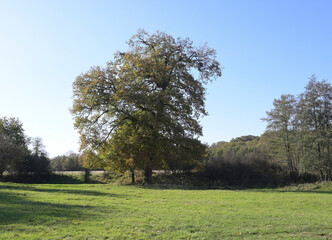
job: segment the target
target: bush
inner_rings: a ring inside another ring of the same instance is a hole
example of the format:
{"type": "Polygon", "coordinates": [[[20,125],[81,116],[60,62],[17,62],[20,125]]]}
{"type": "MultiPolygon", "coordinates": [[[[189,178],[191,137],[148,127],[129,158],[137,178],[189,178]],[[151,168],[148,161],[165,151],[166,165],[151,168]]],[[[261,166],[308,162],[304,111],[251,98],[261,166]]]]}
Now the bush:
{"type": "Polygon", "coordinates": [[[50,162],[48,158],[44,155],[28,154],[24,159],[19,165],[15,167],[16,173],[20,175],[37,175],[39,176],[43,175],[47,175],[51,173],[50,164],[50,162]]]}
{"type": "Polygon", "coordinates": [[[225,160],[215,159],[206,163],[205,165],[204,176],[212,180],[221,180],[227,185],[255,186],[274,186],[283,184],[285,179],[284,172],[280,166],[259,158],[251,158],[247,156],[246,158],[238,159],[225,160]]]}

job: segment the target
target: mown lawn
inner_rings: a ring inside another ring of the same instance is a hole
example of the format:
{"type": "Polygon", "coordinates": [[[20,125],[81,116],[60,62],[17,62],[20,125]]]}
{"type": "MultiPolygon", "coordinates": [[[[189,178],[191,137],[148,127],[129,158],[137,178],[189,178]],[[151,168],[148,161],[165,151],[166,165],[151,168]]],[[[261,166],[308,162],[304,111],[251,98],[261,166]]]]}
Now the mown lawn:
{"type": "Polygon", "coordinates": [[[146,188],[135,186],[119,186],[112,184],[28,184],[0,183],[0,239],[325,239],[332,238],[332,183],[325,184],[322,188],[309,191],[301,191],[292,189],[264,190],[196,190],[174,189],[146,188]]]}

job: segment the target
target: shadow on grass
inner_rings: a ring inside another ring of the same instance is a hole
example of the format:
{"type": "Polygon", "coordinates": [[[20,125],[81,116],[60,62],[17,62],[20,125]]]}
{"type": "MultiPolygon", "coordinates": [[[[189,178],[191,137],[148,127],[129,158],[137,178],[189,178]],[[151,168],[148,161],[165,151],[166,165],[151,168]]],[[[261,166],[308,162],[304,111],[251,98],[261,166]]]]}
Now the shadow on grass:
{"type": "Polygon", "coordinates": [[[248,187],[211,187],[193,187],[189,186],[173,185],[165,185],[154,184],[150,185],[135,185],[139,188],[147,189],[152,190],[198,190],[202,191],[211,190],[218,190],[239,191],[255,192],[268,193],[287,193],[316,194],[332,194],[332,191],[309,190],[287,190],[274,188],[270,188],[264,187],[266,188],[248,187]]]}
{"type": "Polygon", "coordinates": [[[31,183],[52,184],[88,184],[86,183],[93,184],[104,183],[106,182],[99,181],[95,176],[91,176],[89,182],[85,182],[83,174],[62,174],[52,173],[54,174],[40,175],[41,176],[35,175],[8,175],[0,176],[0,181],[4,182],[25,183],[31,183]]]}
{"type": "Polygon", "coordinates": [[[72,189],[52,188],[43,188],[45,187],[40,188],[36,188],[30,185],[31,186],[16,186],[18,185],[10,186],[1,186],[0,184],[0,190],[3,189],[16,190],[31,191],[40,192],[59,193],[59,194],[63,193],[79,195],[94,196],[104,196],[122,198],[126,197],[126,195],[122,195],[111,193],[97,191],[91,190],[72,189]]]}
{"type": "Polygon", "coordinates": [[[4,192],[0,192],[0,225],[18,224],[31,225],[52,225],[65,224],[69,223],[73,220],[77,220],[82,219],[82,220],[98,218],[102,213],[111,211],[116,212],[116,207],[109,208],[99,207],[75,204],[53,203],[37,201],[31,201],[26,194],[19,194],[4,192]]]}
{"type": "MultiPolygon", "coordinates": [[[[208,187],[200,186],[188,186],[184,185],[168,184],[156,184],[144,185],[139,184],[135,185],[132,185],[139,188],[153,190],[210,190],[217,189],[217,188],[208,187]]],[[[218,189],[222,189],[225,190],[224,188],[218,188],[218,189]]],[[[128,184],[131,185],[133,184],[128,184]]]]}
{"type": "Polygon", "coordinates": [[[92,174],[90,177],[89,181],[87,182],[84,181],[84,174],[74,174],[68,173],[70,174],[62,173],[54,173],[49,177],[45,183],[56,184],[106,184],[106,183],[105,179],[100,179],[102,178],[98,177],[98,174],[92,174]]]}
{"type": "Polygon", "coordinates": [[[83,184],[84,182],[82,178],[79,178],[79,174],[78,176],[69,175],[59,174],[52,174],[49,178],[48,180],[47,178],[47,183],[54,184],[83,184]]]}
{"type": "Polygon", "coordinates": [[[294,190],[276,189],[251,189],[248,191],[253,192],[260,192],[265,193],[263,192],[270,193],[292,193],[309,194],[332,194],[332,191],[328,191],[312,190],[294,190]]]}

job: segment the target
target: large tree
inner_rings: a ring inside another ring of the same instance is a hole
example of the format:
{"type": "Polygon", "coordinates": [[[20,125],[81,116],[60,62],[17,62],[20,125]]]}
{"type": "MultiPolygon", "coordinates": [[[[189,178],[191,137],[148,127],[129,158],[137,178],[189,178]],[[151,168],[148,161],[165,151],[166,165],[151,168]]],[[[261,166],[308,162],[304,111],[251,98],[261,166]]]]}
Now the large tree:
{"type": "Polygon", "coordinates": [[[205,84],[216,77],[221,76],[221,68],[216,59],[216,51],[205,45],[196,48],[189,39],[176,39],[160,31],[151,35],[141,30],[128,41],[129,51],[116,53],[113,61],[107,63],[106,67],[94,67],[77,77],[73,85],[74,91],[74,101],[72,110],[75,120],[75,126],[80,133],[81,149],[97,157],[99,165],[115,165],[121,168],[137,168],[145,171],[145,179],[147,183],[151,183],[152,168],[166,167],[170,155],[178,156],[200,159],[205,151],[195,151],[194,156],[190,156],[193,149],[205,149],[197,139],[202,133],[202,128],[199,123],[199,118],[207,114],[205,110],[205,84]]]}

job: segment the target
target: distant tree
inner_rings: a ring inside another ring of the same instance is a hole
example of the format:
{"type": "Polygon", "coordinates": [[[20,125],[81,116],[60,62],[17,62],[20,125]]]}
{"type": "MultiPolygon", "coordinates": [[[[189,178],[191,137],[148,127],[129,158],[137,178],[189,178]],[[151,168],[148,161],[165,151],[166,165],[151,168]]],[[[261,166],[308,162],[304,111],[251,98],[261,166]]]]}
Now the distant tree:
{"type": "Polygon", "coordinates": [[[236,161],[246,162],[250,155],[256,155],[256,158],[261,158],[260,154],[263,152],[260,141],[260,137],[249,135],[233,138],[230,142],[226,142],[222,141],[211,145],[208,151],[208,164],[219,165],[225,162],[238,162],[236,161]]]}
{"type": "Polygon", "coordinates": [[[44,146],[42,138],[38,137],[34,137],[36,138],[32,138],[31,145],[31,153],[32,155],[41,156],[46,156],[47,154],[46,149],[45,151],[45,146],[44,146]]]}
{"type": "Polygon", "coordinates": [[[32,139],[31,146],[29,154],[25,156],[24,160],[18,165],[15,168],[18,174],[23,175],[39,175],[50,174],[50,162],[46,151],[41,138],[37,137],[32,139]]]}
{"type": "Polygon", "coordinates": [[[220,141],[216,143],[214,143],[209,147],[208,154],[208,159],[211,161],[217,160],[222,160],[223,156],[223,146],[228,142],[224,141],[220,141]]]}
{"type": "Polygon", "coordinates": [[[20,165],[24,158],[28,153],[27,142],[28,142],[25,136],[22,123],[18,119],[14,118],[8,118],[4,117],[0,119],[0,175],[2,175],[4,171],[14,171],[16,166],[20,165]]]}
{"type": "Polygon", "coordinates": [[[51,168],[56,171],[81,171],[84,169],[83,168],[79,160],[80,156],[79,154],[75,153],[72,152],[65,155],[60,155],[55,157],[51,159],[51,168]]]}
{"type": "Polygon", "coordinates": [[[63,163],[62,164],[63,170],[68,171],[79,171],[83,169],[79,162],[79,154],[73,153],[69,153],[65,158],[63,163]]]}
{"type": "MultiPolygon", "coordinates": [[[[228,155],[233,154],[238,158],[239,158],[243,157],[246,153],[254,151],[259,140],[259,136],[247,135],[243,136],[232,139],[231,141],[223,146],[224,158],[228,155]]],[[[229,158],[231,157],[226,157],[229,158]]]]}
{"type": "Polygon", "coordinates": [[[72,112],[75,118],[75,125],[81,136],[81,150],[90,153],[85,156],[93,157],[88,161],[103,165],[111,166],[117,169],[144,169],[146,183],[151,183],[152,168],[167,167],[168,153],[172,153],[178,156],[179,161],[188,158],[202,159],[202,151],[196,151],[197,155],[187,153],[193,149],[204,147],[197,139],[203,132],[198,120],[200,116],[207,114],[204,107],[205,93],[204,84],[216,77],[221,76],[221,70],[216,59],[215,51],[205,45],[201,47],[194,47],[189,39],[175,39],[171,36],[161,32],[152,35],[140,31],[128,41],[129,51],[116,53],[113,61],[108,63],[105,68],[93,67],[87,72],[77,77],[74,83],[74,100],[72,112]],[[113,144],[121,147],[115,149],[113,144]]]}
{"type": "Polygon", "coordinates": [[[7,118],[3,117],[5,118],[0,118],[0,175],[2,175],[4,171],[8,171],[9,174],[28,175],[37,175],[48,174],[50,169],[49,166],[49,160],[41,139],[41,138],[32,138],[27,137],[24,133],[23,125],[18,119],[14,118],[7,118]]]}
{"type": "Polygon", "coordinates": [[[51,159],[50,163],[51,165],[52,170],[57,171],[61,171],[65,170],[63,168],[63,163],[65,160],[66,156],[64,155],[59,155],[51,159]]]}
{"type": "Polygon", "coordinates": [[[14,143],[20,146],[22,146],[26,147],[28,143],[28,139],[26,137],[24,133],[23,125],[21,121],[19,119],[15,118],[10,118],[2,117],[4,118],[0,118],[0,132],[5,135],[7,135],[13,142],[14,143]]]}
{"type": "Polygon", "coordinates": [[[14,166],[19,164],[25,156],[26,154],[26,149],[21,146],[17,145],[8,135],[1,133],[0,134],[0,176],[2,175],[4,171],[9,170],[7,171],[13,170],[14,166]]]}
{"type": "Polygon", "coordinates": [[[270,136],[276,137],[270,140],[274,141],[273,145],[278,147],[275,148],[277,156],[276,157],[287,163],[289,173],[298,172],[298,163],[297,158],[295,158],[294,146],[295,132],[295,127],[296,105],[296,98],[292,95],[288,94],[286,95],[282,95],[280,99],[275,99],[273,103],[274,107],[271,111],[266,112],[267,116],[266,118],[263,118],[263,120],[268,122],[267,129],[269,131],[273,131],[276,133],[270,136]]]}

